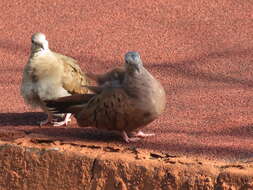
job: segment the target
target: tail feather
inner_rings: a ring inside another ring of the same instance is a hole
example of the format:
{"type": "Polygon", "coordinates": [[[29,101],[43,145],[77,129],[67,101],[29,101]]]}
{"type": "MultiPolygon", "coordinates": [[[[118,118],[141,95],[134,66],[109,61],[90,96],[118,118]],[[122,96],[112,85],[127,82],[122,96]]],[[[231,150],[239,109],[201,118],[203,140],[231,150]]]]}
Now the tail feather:
{"type": "Polygon", "coordinates": [[[80,104],[88,102],[93,96],[94,98],[94,94],[74,94],[70,96],[64,96],[66,97],[59,98],[53,101],[58,102],[67,102],[71,103],[80,104]]]}
{"type": "Polygon", "coordinates": [[[65,97],[64,97],[54,100],[45,100],[45,103],[49,110],[54,113],[69,113],[76,114],[80,112],[85,104],[93,97],[94,97],[94,94],[77,94],[65,97]]]}

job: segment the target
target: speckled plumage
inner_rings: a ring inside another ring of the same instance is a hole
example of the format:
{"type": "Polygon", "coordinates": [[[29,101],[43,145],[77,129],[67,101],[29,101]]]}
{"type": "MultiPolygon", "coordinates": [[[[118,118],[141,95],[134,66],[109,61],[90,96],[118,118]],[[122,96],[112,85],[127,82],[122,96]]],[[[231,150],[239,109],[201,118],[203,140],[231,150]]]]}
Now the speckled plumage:
{"type": "Polygon", "coordinates": [[[94,95],[85,100],[85,95],[83,95],[83,101],[80,97],[79,102],[75,101],[76,97],[73,97],[73,102],[71,105],[71,97],[68,97],[68,100],[61,99],[47,102],[48,106],[51,107],[58,112],[73,112],[80,127],[93,126],[100,129],[114,130],[119,131],[126,142],[128,142],[136,139],[127,137],[131,135],[135,132],[140,136],[144,136],[147,134],[141,133],[140,129],[156,119],[165,109],[166,99],[164,88],[143,66],[139,54],[136,52],[128,52],[125,57],[125,62],[126,60],[124,78],[122,83],[116,82],[108,82],[105,80],[103,85],[95,87],[91,87],[91,89],[96,88],[101,89],[96,91],[97,94],[94,95]]]}

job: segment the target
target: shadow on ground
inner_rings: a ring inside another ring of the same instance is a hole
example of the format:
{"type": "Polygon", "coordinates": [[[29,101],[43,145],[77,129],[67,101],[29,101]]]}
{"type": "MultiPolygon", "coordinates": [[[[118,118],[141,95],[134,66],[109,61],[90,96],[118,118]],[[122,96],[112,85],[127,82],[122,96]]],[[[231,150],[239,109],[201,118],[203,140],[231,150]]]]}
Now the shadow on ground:
{"type": "MultiPolygon", "coordinates": [[[[237,56],[247,56],[252,55],[253,51],[253,48],[247,48],[249,49],[237,50],[239,51],[233,50],[226,50],[218,52],[213,52],[207,55],[205,55],[187,60],[182,61],[173,63],[174,62],[169,62],[155,63],[147,64],[146,67],[147,68],[151,70],[154,69],[159,69],[164,71],[162,72],[168,71],[168,73],[177,75],[181,75],[187,78],[200,80],[210,82],[224,83],[228,84],[239,85],[251,88],[253,88],[253,80],[247,80],[240,78],[222,74],[220,73],[214,73],[206,72],[192,68],[191,67],[191,66],[199,64],[205,64],[207,59],[223,58],[237,56]]],[[[228,71],[229,70],[229,66],[227,66],[228,71]]]]}
{"type": "Polygon", "coordinates": [[[78,128],[71,125],[71,126],[66,128],[64,127],[56,127],[40,128],[36,128],[29,130],[29,133],[34,133],[51,137],[53,137],[65,139],[71,139],[71,141],[91,141],[98,142],[96,141],[103,142],[123,142],[120,136],[115,132],[110,131],[98,130],[97,129],[92,127],[88,127],[82,128],[83,127],[78,128]]]}
{"type": "MultiPolygon", "coordinates": [[[[210,155],[214,154],[217,156],[214,158],[233,160],[243,160],[252,159],[253,155],[253,150],[250,151],[246,149],[242,149],[241,147],[232,147],[216,146],[198,145],[200,144],[193,145],[189,145],[177,143],[176,144],[174,143],[170,144],[170,143],[165,144],[161,143],[158,149],[155,150],[160,151],[161,151],[165,153],[178,152],[179,154],[186,155],[191,155],[201,157],[212,156],[210,155]],[[180,150],[180,151],[177,150],[181,149],[180,150]],[[225,157],[223,156],[226,155],[225,157]]],[[[157,147],[157,144],[154,142],[148,142],[151,148],[149,149],[154,150],[154,148],[152,147],[157,147]]]]}
{"type": "Polygon", "coordinates": [[[25,112],[23,113],[0,113],[0,127],[9,126],[34,126],[38,125],[39,121],[46,119],[46,115],[44,113],[40,112],[25,112]]]}

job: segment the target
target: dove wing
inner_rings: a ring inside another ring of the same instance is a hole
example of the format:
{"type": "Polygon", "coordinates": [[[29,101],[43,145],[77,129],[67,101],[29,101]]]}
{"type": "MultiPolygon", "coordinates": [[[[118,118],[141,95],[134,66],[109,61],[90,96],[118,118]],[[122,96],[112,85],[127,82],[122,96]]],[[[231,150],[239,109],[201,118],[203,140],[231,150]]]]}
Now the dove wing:
{"type": "Polygon", "coordinates": [[[134,128],[140,123],[141,118],[138,117],[140,110],[135,105],[135,100],[126,93],[123,88],[107,88],[97,95],[88,102],[77,116],[77,121],[80,126],[93,126],[99,128],[111,130],[119,130],[119,131],[123,130],[130,131],[134,128]]]}
{"type": "Polygon", "coordinates": [[[89,81],[77,63],[78,62],[74,59],[70,57],[66,56],[57,53],[53,53],[57,56],[57,58],[61,60],[63,64],[64,70],[62,78],[62,82],[63,88],[69,92],[71,94],[84,94],[88,92],[88,89],[82,86],[89,85],[89,81]]]}

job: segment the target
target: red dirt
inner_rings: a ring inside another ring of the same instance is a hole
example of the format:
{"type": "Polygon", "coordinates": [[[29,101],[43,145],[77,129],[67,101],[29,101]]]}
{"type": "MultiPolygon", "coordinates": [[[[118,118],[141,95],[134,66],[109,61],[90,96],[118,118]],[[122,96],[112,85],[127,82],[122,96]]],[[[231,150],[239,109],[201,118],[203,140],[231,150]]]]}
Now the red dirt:
{"type": "Polygon", "coordinates": [[[1,93],[0,112],[0,139],[10,141],[18,138],[33,137],[44,137],[60,139],[71,141],[88,141],[95,144],[105,144],[116,145],[125,147],[132,146],[148,149],[153,149],[179,155],[195,155],[213,159],[238,160],[247,160],[253,158],[253,90],[253,3],[249,0],[240,1],[230,0],[216,1],[212,0],[192,1],[176,0],[166,1],[154,1],[148,0],[136,1],[99,1],[57,0],[53,2],[49,0],[41,1],[15,0],[1,0],[0,27],[1,32],[0,41],[0,89],[1,93]],[[73,57],[78,60],[83,70],[95,72],[103,72],[122,63],[124,54],[131,49],[140,52],[145,65],[150,72],[162,82],[166,89],[168,101],[166,111],[160,118],[148,126],[145,131],[157,133],[155,137],[148,138],[130,145],[122,143],[115,134],[77,127],[74,121],[69,128],[39,128],[36,122],[46,117],[38,110],[33,110],[25,105],[20,95],[19,90],[23,67],[28,59],[30,47],[30,38],[33,33],[38,31],[45,33],[49,41],[50,49],[73,57]]]}
{"type": "Polygon", "coordinates": [[[80,142],[79,143],[54,141],[38,139],[33,141],[33,146],[29,147],[31,144],[27,138],[21,138],[15,143],[4,143],[0,141],[0,190],[25,189],[70,190],[156,190],[237,190],[252,190],[253,186],[253,163],[236,163],[216,162],[204,160],[198,158],[191,159],[188,157],[177,157],[154,152],[149,152],[129,147],[118,147],[94,145],[80,142]]]}

